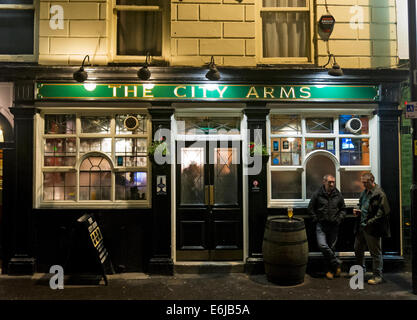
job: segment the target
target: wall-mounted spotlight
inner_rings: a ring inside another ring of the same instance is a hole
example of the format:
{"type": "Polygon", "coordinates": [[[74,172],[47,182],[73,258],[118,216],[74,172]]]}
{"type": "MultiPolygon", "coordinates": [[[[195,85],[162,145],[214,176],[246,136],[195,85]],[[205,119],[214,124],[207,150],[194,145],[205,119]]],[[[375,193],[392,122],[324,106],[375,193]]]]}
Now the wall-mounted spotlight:
{"type": "Polygon", "coordinates": [[[74,72],[73,77],[77,82],[83,82],[88,79],[88,75],[86,71],[84,71],[84,64],[87,57],[88,59],[88,63],[90,63],[89,59],[89,55],[86,55],[83,60],[80,68],[78,71],[74,72]]]}
{"type": "Polygon", "coordinates": [[[139,79],[144,80],[148,80],[150,77],[151,76],[151,72],[149,71],[148,66],[149,66],[148,59],[150,59],[149,52],[148,52],[146,56],[146,59],[144,65],[138,70],[137,74],[139,79]]]}
{"type": "Polygon", "coordinates": [[[213,81],[218,80],[222,77],[221,76],[216,66],[214,61],[214,57],[212,55],[211,60],[211,61],[209,65],[209,70],[206,75],[206,78],[213,81]]]}
{"type": "Polygon", "coordinates": [[[333,64],[331,69],[329,69],[328,74],[332,76],[343,76],[343,72],[339,65],[340,64],[337,64],[335,57],[333,54],[329,54],[329,58],[328,62],[322,67],[326,67],[330,62],[331,58],[333,58],[333,64]]]}

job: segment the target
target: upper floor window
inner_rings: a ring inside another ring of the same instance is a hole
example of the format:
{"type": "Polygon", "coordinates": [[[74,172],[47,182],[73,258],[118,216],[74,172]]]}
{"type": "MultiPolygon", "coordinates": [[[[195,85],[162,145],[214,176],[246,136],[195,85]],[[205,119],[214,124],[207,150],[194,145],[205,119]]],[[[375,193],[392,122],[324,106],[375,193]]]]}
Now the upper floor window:
{"type": "Polygon", "coordinates": [[[36,12],[35,7],[35,2],[32,0],[0,0],[0,60],[14,60],[26,61],[33,60],[35,49],[35,42],[34,40],[36,12]]]}
{"type": "Polygon", "coordinates": [[[114,15],[115,27],[114,46],[114,58],[117,60],[141,60],[148,54],[153,57],[163,57],[165,48],[164,39],[167,33],[167,10],[168,6],[166,0],[114,0],[114,15]]]}
{"type": "Polygon", "coordinates": [[[312,62],[313,52],[312,40],[313,22],[313,0],[262,0],[258,6],[257,23],[257,28],[259,32],[257,36],[258,42],[257,51],[258,62],[263,63],[304,63],[312,62]]]}

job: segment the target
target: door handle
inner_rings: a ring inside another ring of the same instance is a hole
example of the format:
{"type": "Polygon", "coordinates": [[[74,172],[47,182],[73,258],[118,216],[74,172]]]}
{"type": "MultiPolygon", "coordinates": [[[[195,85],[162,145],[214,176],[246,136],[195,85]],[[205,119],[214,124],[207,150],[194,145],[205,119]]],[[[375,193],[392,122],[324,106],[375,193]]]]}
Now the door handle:
{"type": "Polygon", "coordinates": [[[209,200],[210,202],[209,195],[209,185],[206,185],[205,188],[205,205],[209,205],[209,200]]]}
{"type": "Polygon", "coordinates": [[[210,185],[210,205],[214,205],[214,185],[210,185]]]}

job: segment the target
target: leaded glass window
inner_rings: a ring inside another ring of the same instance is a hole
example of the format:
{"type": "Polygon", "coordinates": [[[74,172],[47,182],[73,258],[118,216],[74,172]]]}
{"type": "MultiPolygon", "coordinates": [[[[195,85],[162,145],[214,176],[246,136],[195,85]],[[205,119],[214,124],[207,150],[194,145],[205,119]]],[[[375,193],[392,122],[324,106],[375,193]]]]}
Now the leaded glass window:
{"type": "Polygon", "coordinates": [[[69,115],[63,114],[65,115],[45,115],[45,133],[48,134],[75,134],[75,115],[69,115]]]}
{"type": "Polygon", "coordinates": [[[84,116],[82,117],[81,118],[81,132],[84,133],[110,133],[110,117],[96,116],[84,116]]]}
{"type": "Polygon", "coordinates": [[[109,161],[103,157],[96,156],[92,156],[87,158],[81,162],[79,180],[80,178],[80,200],[110,200],[111,194],[111,167],[109,161]]]}
{"type": "Polygon", "coordinates": [[[43,160],[37,164],[42,171],[42,188],[39,188],[39,205],[59,201],[63,204],[74,202],[81,204],[90,201],[99,205],[102,200],[120,203],[131,201],[138,205],[149,205],[149,197],[147,149],[150,141],[149,132],[149,121],[146,115],[136,112],[128,113],[87,114],[71,112],[67,114],[58,114],[48,113],[37,116],[44,125],[40,132],[43,147],[39,153],[43,160]]]}
{"type": "Polygon", "coordinates": [[[271,187],[269,192],[271,201],[278,203],[294,199],[298,201],[308,201],[314,191],[321,185],[323,176],[329,173],[334,174],[336,178],[336,184],[343,195],[349,199],[357,197],[361,189],[358,185],[361,171],[372,172],[371,163],[372,151],[371,142],[376,143],[376,139],[371,139],[376,133],[371,130],[372,117],[368,115],[342,114],[320,116],[285,114],[272,114],[269,118],[269,148],[271,157],[269,162],[271,187]]]}
{"type": "Polygon", "coordinates": [[[231,135],[236,135],[240,134],[240,125],[241,119],[236,117],[221,118],[221,117],[178,117],[177,119],[178,131],[179,134],[196,135],[218,134],[231,135]]]}
{"type": "Polygon", "coordinates": [[[116,200],[146,200],[148,191],[147,184],[147,172],[133,172],[120,172],[116,173],[116,200]]]}

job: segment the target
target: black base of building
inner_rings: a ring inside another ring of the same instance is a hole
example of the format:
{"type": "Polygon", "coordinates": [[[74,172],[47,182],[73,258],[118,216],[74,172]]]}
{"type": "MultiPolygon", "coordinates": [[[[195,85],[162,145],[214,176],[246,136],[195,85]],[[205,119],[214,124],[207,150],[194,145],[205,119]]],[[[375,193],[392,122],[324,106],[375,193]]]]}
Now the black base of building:
{"type": "Polygon", "coordinates": [[[170,275],[174,275],[174,264],[171,258],[151,258],[148,266],[148,270],[149,274],[170,275]]]}
{"type": "Polygon", "coordinates": [[[26,256],[16,256],[12,258],[11,258],[8,264],[8,274],[11,275],[33,275],[36,271],[36,262],[35,258],[30,257],[26,256]]]}

